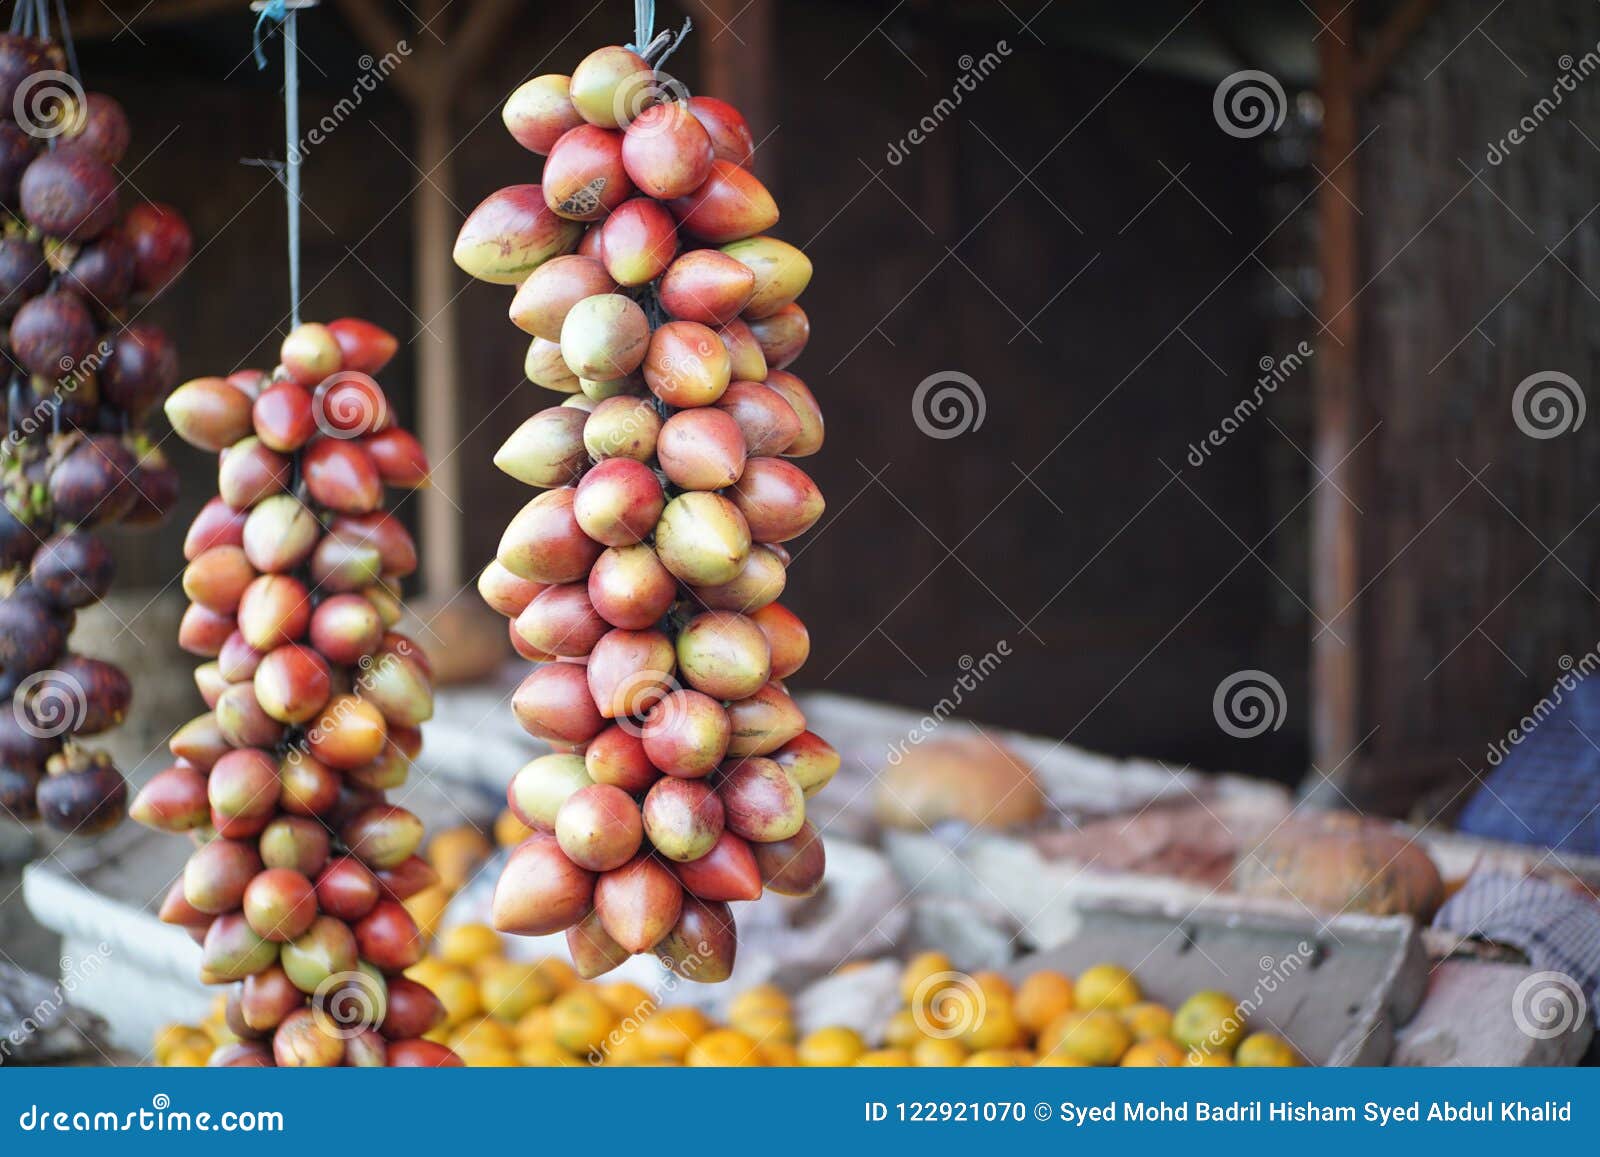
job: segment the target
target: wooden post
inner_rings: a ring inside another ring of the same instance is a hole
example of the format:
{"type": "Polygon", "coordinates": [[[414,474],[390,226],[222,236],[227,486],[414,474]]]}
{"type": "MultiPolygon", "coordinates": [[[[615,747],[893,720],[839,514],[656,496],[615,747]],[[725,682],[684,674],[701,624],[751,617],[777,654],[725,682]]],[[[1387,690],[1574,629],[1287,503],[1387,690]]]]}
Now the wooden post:
{"type": "Polygon", "coordinates": [[[735,105],[747,118],[757,143],[754,171],[777,197],[777,167],[776,76],[776,0],[702,0],[703,14],[695,14],[694,38],[699,42],[702,79],[700,91],[735,105]]]}
{"type": "Polygon", "coordinates": [[[448,157],[451,143],[449,103],[441,99],[416,106],[416,162],[427,177],[413,195],[411,219],[415,267],[414,310],[421,319],[417,362],[418,423],[432,468],[432,486],[421,494],[420,527],[422,541],[427,544],[422,563],[425,596],[434,601],[450,599],[461,586],[463,567],[462,505],[458,367],[458,325],[452,303],[454,273],[451,252],[458,223],[454,219],[451,172],[448,157]]]}
{"type": "MultiPolygon", "coordinates": [[[[420,0],[416,15],[424,27],[415,34],[408,61],[393,73],[393,81],[412,109],[415,122],[415,164],[419,172],[411,203],[411,231],[416,267],[412,309],[419,319],[417,341],[418,429],[432,465],[432,486],[419,495],[421,538],[427,547],[422,560],[423,595],[435,605],[449,602],[463,583],[462,489],[458,325],[454,306],[455,274],[451,253],[459,223],[454,201],[452,112],[455,87],[483,58],[519,9],[516,0],[478,0],[451,30],[444,28],[444,0],[420,0]]],[[[390,52],[407,33],[389,16],[380,0],[339,0],[339,7],[375,56],[390,52]]]]}
{"type": "Polygon", "coordinates": [[[1313,623],[1310,736],[1311,762],[1324,773],[1356,763],[1350,758],[1360,738],[1359,613],[1352,607],[1360,587],[1359,515],[1345,495],[1360,502],[1357,469],[1348,457],[1364,431],[1357,429],[1361,412],[1357,374],[1357,311],[1352,307],[1357,287],[1357,161],[1351,154],[1358,143],[1354,0],[1317,0],[1317,11],[1327,27],[1318,39],[1323,113],[1318,165],[1325,180],[1318,193],[1321,285],[1318,312],[1325,326],[1315,346],[1313,459],[1320,478],[1311,503],[1311,604],[1314,615],[1327,629],[1313,623]]]}

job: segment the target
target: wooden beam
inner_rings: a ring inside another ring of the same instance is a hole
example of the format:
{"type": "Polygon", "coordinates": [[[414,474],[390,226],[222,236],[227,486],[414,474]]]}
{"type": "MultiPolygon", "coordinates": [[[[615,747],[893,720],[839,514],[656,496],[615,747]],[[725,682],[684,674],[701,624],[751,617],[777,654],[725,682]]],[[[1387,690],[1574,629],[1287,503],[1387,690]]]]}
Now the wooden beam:
{"type": "MultiPolygon", "coordinates": [[[[391,19],[380,0],[336,0],[338,9],[356,34],[375,57],[380,58],[394,50],[402,40],[409,40],[407,30],[391,19]]],[[[414,109],[434,96],[446,99],[436,82],[439,65],[436,55],[431,49],[432,41],[424,34],[420,39],[422,43],[411,45],[411,52],[405,64],[391,74],[390,79],[402,96],[414,109]]]]}
{"type": "Polygon", "coordinates": [[[486,58],[499,42],[500,38],[522,9],[522,0],[477,0],[450,38],[441,83],[450,94],[486,58]]]}
{"type": "Polygon", "coordinates": [[[1358,142],[1354,0],[1317,0],[1317,9],[1327,31],[1318,39],[1323,117],[1318,166],[1325,177],[1317,195],[1321,284],[1318,311],[1324,327],[1318,335],[1314,367],[1313,458],[1318,479],[1311,505],[1311,606],[1313,614],[1310,739],[1312,763],[1327,775],[1337,766],[1349,770],[1358,762],[1351,758],[1360,737],[1360,619],[1353,607],[1360,587],[1359,522],[1351,498],[1359,503],[1358,467],[1349,458],[1360,436],[1361,405],[1357,379],[1357,314],[1354,308],[1358,268],[1357,164],[1353,154],[1358,142]]]}
{"type": "Polygon", "coordinates": [[[735,105],[748,121],[757,144],[754,168],[760,178],[777,197],[777,105],[776,0],[701,0],[701,12],[694,12],[695,26],[693,37],[699,44],[701,80],[700,91],[735,105]]]}
{"type": "Polygon", "coordinates": [[[1370,45],[1362,54],[1358,65],[1357,88],[1363,96],[1376,88],[1387,74],[1394,61],[1420,30],[1435,7],[1438,0],[1404,0],[1386,19],[1373,37],[1370,45]]]}
{"type": "Polygon", "coordinates": [[[89,3],[68,5],[69,19],[75,40],[86,40],[127,37],[130,45],[137,47],[138,41],[134,36],[140,26],[181,23],[211,16],[227,11],[237,13],[241,10],[237,0],[166,0],[121,18],[98,0],[89,3]]]}
{"type": "MultiPolygon", "coordinates": [[[[421,539],[427,544],[422,571],[425,598],[440,604],[453,598],[463,582],[462,508],[464,504],[460,431],[459,329],[455,310],[456,272],[450,256],[459,222],[451,157],[455,144],[451,118],[455,85],[481,63],[519,10],[517,0],[477,0],[441,45],[444,0],[421,0],[416,15],[428,31],[418,33],[410,62],[394,74],[397,79],[415,67],[401,91],[414,116],[414,161],[421,176],[411,199],[411,225],[415,270],[412,311],[418,316],[417,351],[418,428],[433,468],[433,485],[419,496],[421,539]]],[[[406,33],[378,0],[338,0],[341,9],[373,53],[389,51],[406,33]]]]}

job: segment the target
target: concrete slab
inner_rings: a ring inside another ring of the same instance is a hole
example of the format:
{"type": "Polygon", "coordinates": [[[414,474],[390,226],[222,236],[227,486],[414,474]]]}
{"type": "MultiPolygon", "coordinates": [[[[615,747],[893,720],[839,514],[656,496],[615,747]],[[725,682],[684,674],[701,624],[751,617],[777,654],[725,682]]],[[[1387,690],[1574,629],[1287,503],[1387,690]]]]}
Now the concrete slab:
{"type": "Polygon", "coordinates": [[[1393,1064],[1411,1066],[1567,1066],[1579,1063],[1595,1034],[1593,1012],[1577,991],[1526,965],[1461,959],[1440,960],[1429,977],[1426,994],[1414,1018],[1397,1033],[1393,1064]]]}

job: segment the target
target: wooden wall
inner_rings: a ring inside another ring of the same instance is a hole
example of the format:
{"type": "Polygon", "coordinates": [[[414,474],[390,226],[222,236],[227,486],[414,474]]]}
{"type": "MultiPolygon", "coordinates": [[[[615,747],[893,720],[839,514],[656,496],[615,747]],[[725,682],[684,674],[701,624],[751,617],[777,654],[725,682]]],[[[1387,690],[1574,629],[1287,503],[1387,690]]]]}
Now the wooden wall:
{"type": "Polygon", "coordinates": [[[1551,92],[1566,57],[1598,51],[1600,15],[1592,6],[1541,0],[1500,8],[1473,0],[1445,0],[1364,111],[1363,184],[1362,320],[1364,385],[1380,427],[1361,454],[1372,500],[1362,521],[1367,589],[1357,609],[1365,650],[1363,732],[1371,731],[1367,765],[1354,786],[1360,797],[1399,807],[1431,785],[1430,808],[1454,809],[1486,768],[1486,748],[1548,692],[1563,670],[1562,657],[1578,660],[1600,640],[1595,594],[1600,576],[1600,425],[1593,414],[1573,432],[1543,440],[1524,435],[1512,417],[1517,384],[1541,370],[1571,374],[1594,405],[1600,374],[1600,217],[1600,77],[1579,82],[1520,145],[1492,165],[1487,153],[1551,92]]]}

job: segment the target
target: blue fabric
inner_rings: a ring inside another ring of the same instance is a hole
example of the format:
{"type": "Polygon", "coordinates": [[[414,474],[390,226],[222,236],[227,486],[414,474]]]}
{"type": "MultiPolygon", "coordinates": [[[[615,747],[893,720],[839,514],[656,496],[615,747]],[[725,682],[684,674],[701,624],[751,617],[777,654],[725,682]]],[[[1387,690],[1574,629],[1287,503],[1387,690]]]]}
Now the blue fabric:
{"type": "Polygon", "coordinates": [[[1600,854],[1600,678],[1588,681],[1573,673],[1562,679],[1504,738],[1497,738],[1486,753],[1489,763],[1498,765],[1485,778],[1458,818],[1459,830],[1473,835],[1516,843],[1550,847],[1567,853],[1600,854]]]}

